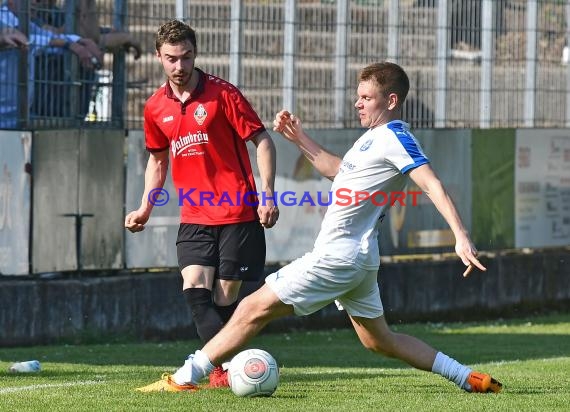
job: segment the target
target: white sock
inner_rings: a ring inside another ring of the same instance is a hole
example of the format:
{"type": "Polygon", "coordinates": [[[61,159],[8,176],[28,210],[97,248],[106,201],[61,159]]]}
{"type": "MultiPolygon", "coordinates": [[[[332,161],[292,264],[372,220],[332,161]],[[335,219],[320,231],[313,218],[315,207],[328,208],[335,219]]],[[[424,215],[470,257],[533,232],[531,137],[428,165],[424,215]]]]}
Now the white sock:
{"type": "Polygon", "coordinates": [[[175,372],[172,376],[173,381],[180,385],[188,384],[190,383],[195,385],[203,378],[208,375],[214,368],[214,367],[206,355],[202,351],[198,350],[193,354],[189,355],[184,365],[175,372]]]}
{"type": "Polygon", "coordinates": [[[432,367],[432,372],[436,373],[456,383],[461,388],[468,389],[467,379],[471,371],[471,369],[442,353],[438,351],[432,367]]]}

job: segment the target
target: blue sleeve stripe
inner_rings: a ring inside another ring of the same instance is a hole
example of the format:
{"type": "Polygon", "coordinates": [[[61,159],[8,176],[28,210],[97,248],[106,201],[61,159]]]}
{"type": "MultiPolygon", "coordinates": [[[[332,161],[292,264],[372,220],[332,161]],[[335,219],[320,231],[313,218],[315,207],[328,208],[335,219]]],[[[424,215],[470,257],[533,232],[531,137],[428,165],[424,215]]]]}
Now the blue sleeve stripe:
{"type": "MultiPolygon", "coordinates": [[[[392,122],[388,124],[388,128],[393,131],[395,135],[404,148],[415,164],[420,165],[429,162],[421,149],[418,145],[415,139],[412,134],[407,131],[403,126],[401,122],[392,122]]],[[[402,172],[406,171],[403,168],[402,172]]]]}
{"type": "Polygon", "coordinates": [[[414,163],[406,166],[401,170],[401,173],[404,174],[411,170],[416,168],[424,164],[430,163],[428,159],[424,157],[423,161],[417,162],[414,163]]]}

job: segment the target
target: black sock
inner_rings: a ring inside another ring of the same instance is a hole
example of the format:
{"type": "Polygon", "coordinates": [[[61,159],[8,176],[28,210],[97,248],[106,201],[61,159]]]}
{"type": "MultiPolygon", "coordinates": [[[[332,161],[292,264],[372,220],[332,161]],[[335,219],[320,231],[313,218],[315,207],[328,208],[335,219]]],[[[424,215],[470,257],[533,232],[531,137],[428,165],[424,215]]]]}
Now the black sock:
{"type": "Polygon", "coordinates": [[[215,305],[215,309],[220,317],[224,324],[227,323],[230,318],[234,312],[238,305],[238,301],[226,306],[221,306],[215,305]]]}
{"type": "Polygon", "coordinates": [[[185,297],[191,309],[192,316],[199,336],[203,343],[207,342],[220,331],[224,323],[216,310],[212,300],[212,294],[210,290],[203,288],[191,288],[183,291],[185,297]]]}

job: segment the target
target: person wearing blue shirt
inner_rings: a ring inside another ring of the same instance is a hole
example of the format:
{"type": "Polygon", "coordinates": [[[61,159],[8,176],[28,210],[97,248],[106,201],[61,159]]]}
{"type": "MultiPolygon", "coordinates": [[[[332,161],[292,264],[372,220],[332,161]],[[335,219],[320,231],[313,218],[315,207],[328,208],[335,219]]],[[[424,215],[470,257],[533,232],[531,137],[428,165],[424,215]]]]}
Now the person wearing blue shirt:
{"type": "MultiPolygon", "coordinates": [[[[102,62],[103,53],[93,41],[74,34],[54,33],[44,29],[29,21],[28,46],[27,44],[28,62],[27,78],[28,86],[28,111],[33,100],[34,86],[34,58],[41,53],[64,53],[67,49],[77,56],[81,65],[88,68],[92,68],[102,62]]],[[[11,48],[0,51],[0,129],[12,129],[20,126],[19,111],[18,74],[21,51],[17,48],[11,48]]],[[[19,0],[6,0],[0,8],[0,27],[5,28],[17,29],[21,26],[17,13],[19,9],[19,0]]]]}

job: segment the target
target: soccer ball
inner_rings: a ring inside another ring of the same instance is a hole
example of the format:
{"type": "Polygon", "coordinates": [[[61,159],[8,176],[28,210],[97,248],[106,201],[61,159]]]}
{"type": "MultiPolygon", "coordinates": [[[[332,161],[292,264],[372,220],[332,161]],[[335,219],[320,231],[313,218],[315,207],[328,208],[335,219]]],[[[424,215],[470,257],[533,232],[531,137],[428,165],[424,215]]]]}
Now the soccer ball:
{"type": "Polygon", "coordinates": [[[279,380],[279,373],[278,364],[271,354],[263,350],[257,349],[248,349],[237,354],[231,361],[228,370],[228,376],[231,389],[236,396],[246,397],[271,396],[277,388],[279,380]]]}

